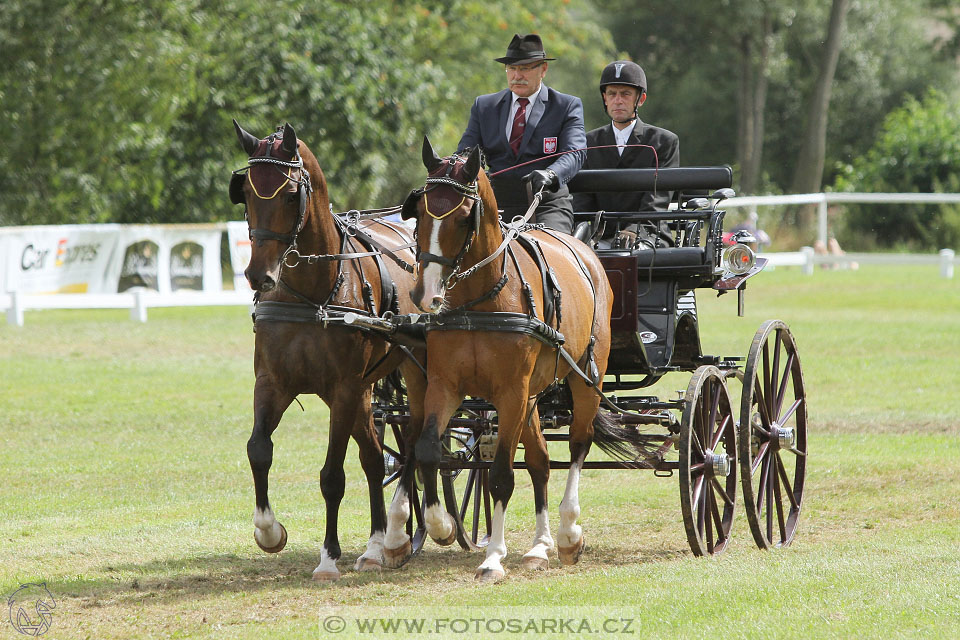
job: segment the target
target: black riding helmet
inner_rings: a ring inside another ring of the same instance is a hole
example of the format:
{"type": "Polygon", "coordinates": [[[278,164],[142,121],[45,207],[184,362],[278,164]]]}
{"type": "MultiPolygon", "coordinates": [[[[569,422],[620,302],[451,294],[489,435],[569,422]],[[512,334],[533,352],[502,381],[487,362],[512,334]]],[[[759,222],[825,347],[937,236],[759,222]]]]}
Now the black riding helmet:
{"type": "MultiPolygon", "coordinates": [[[[606,114],[606,104],[603,96],[605,87],[612,84],[627,85],[638,89],[640,93],[637,102],[646,91],[647,84],[644,71],[637,63],[626,60],[618,60],[607,65],[602,72],[599,89],[603,106],[606,114]]],[[[638,105],[634,104],[634,120],[638,117],[637,109],[638,105]]]]}

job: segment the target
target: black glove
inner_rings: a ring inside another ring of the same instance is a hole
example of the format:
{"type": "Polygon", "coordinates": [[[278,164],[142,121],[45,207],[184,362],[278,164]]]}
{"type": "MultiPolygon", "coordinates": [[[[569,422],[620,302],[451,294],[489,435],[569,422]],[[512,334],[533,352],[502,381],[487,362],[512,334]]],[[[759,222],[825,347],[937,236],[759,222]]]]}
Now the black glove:
{"type": "Polygon", "coordinates": [[[557,191],[560,186],[559,178],[555,172],[549,168],[545,170],[535,170],[522,177],[522,182],[528,184],[533,194],[538,193],[541,189],[552,191],[557,191]]]}

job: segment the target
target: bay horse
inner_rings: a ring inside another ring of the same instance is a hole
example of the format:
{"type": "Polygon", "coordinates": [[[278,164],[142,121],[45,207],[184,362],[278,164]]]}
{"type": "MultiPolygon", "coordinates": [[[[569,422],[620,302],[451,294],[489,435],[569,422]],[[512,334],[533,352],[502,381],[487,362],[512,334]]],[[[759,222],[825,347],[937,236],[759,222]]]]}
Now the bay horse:
{"type": "MultiPolygon", "coordinates": [[[[535,494],[536,528],[532,546],[521,559],[525,569],[544,569],[554,545],[547,512],[548,455],[536,408],[537,395],[568,374],[574,362],[587,377],[569,376],[573,413],[569,444],[571,464],[560,513],[557,551],[562,564],[576,564],[584,547],[578,493],[580,469],[594,439],[602,447],[617,427],[597,409],[601,399],[594,387],[605,372],[610,346],[610,317],[613,295],[603,268],[594,252],[573,237],[543,228],[520,234],[528,249],[515,250],[517,243],[506,244],[494,193],[482,166],[478,147],[468,154],[439,158],[425,136],[422,156],[428,175],[425,188],[413,191],[404,206],[404,217],[416,216],[419,272],[412,296],[419,309],[434,315],[426,316],[427,372],[423,426],[414,448],[422,479],[427,532],[437,541],[454,535],[454,519],[442,509],[437,494],[436,473],[441,451],[441,434],[466,395],[481,397],[494,405],[500,422],[496,450],[490,471],[490,492],[494,502],[490,541],[475,577],[482,581],[499,581],[505,574],[502,562],[507,552],[504,538],[505,512],[514,487],[513,462],[518,443],[522,443],[535,494]],[[560,357],[559,340],[571,360],[560,357]]],[[[397,552],[391,544],[406,515],[397,493],[389,511],[385,558],[397,552]]]]}
{"type": "MultiPolygon", "coordinates": [[[[326,180],[316,158],[289,124],[262,140],[247,132],[233,121],[240,144],[249,157],[247,168],[234,172],[230,185],[231,200],[246,207],[252,253],[244,275],[255,292],[254,426],[246,447],[255,485],[254,538],[264,552],[278,553],[287,543],[287,530],[277,521],[268,496],[268,476],[273,456],[272,436],[285,410],[299,394],[316,394],[329,406],[329,442],[319,479],[326,506],[325,536],[319,564],[312,573],[315,580],[335,580],[341,575],[336,565],[341,553],[337,532],[338,509],[345,492],[344,460],[350,436],[358,443],[360,460],[369,488],[371,531],[365,552],[355,561],[355,570],[381,569],[386,520],[383,495],[384,461],[371,413],[372,383],[397,365],[399,359],[382,337],[343,324],[344,312],[375,316],[388,312],[409,312],[414,309],[408,294],[414,284],[413,275],[401,267],[406,261],[412,272],[413,253],[407,248],[393,252],[391,261],[358,241],[362,238],[384,247],[407,247],[413,238],[402,225],[374,220],[348,226],[331,212],[326,180]]],[[[422,394],[422,374],[410,363],[402,365],[411,399],[411,420],[416,425],[422,418],[417,398],[422,394]]]]}

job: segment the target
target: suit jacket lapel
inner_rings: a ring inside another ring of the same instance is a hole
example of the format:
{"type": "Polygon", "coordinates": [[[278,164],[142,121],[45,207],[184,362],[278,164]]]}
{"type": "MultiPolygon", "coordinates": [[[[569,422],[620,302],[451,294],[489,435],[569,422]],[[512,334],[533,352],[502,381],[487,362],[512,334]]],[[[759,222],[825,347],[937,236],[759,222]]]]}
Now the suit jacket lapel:
{"type": "MultiPolygon", "coordinates": [[[[623,166],[630,167],[647,167],[654,168],[653,157],[653,151],[645,147],[627,147],[621,159],[623,166]],[[638,164],[638,162],[645,157],[647,160],[644,164],[638,164]]],[[[642,121],[638,119],[627,141],[628,145],[639,145],[648,144],[645,140],[645,132],[646,126],[642,121]]]]}
{"type": "MultiPolygon", "coordinates": [[[[545,111],[548,101],[548,90],[546,85],[542,85],[537,99],[528,106],[532,110],[526,122],[524,133],[521,143],[520,151],[522,153],[532,137],[535,130],[545,111]]],[[[533,149],[533,154],[539,154],[540,150],[533,149]]]]}
{"type": "Polygon", "coordinates": [[[613,129],[612,123],[602,129],[601,134],[598,141],[600,146],[608,147],[596,150],[601,158],[602,166],[612,166],[616,167],[619,163],[620,157],[618,150],[615,146],[617,144],[613,129]]]}
{"type": "Polygon", "coordinates": [[[512,101],[510,89],[502,90],[498,104],[497,111],[499,125],[498,126],[498,135],[503,137],[504,147],[509,151],[509,140],[506,131],[512,101]]]}

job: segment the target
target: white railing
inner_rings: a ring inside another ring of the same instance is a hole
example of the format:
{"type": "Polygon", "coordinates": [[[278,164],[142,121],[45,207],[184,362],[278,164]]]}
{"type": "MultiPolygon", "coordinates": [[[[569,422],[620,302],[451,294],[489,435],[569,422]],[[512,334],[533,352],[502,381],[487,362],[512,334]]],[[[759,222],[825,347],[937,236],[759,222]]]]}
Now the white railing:
{"type": "Polygon", "coordinates": [[[755,214],[758,206],[768,206],[810,204],[818,204],[818,240],[824,247],[828,243],[828,205],[832,203],[872,203],[895,204],[921,203],[925,204],[948,203],[960,203],[960,193],[871,193],[827,192],[823,193],[736,197],[724,200],[720,208],[726,209],[740,207],[745,207],[755,214]]]}
{"type": "Polygon", "coordinates": [[[943,249],[937,254],[862,253],[819,254],[811,247],[802,247],[800,251],[794,252],[760,253],[760,257],[767,258],[771,266],[800,266],[804,274],[813,275],[816,265],[835,266],[849,266],[865,264],[922,265],[939,265],[941,277],[953,278],[955,265],[960,264],[953,249],[943,249]]]}

